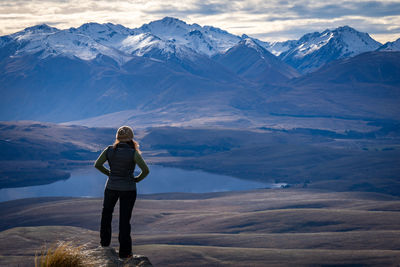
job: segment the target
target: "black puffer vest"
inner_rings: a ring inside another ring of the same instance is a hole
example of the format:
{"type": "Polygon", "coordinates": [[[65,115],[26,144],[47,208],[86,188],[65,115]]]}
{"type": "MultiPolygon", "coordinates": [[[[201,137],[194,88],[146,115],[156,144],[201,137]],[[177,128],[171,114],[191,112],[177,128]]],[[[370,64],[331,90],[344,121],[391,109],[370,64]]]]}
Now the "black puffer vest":
{"type": "Polygon", "coordinates": [[[124,191],[129,191],[136,190],[136,184],[134,181],[134,175],[135,163],[134,159],[135,151],[129,144],[122,142],[117,145],[115,149],[111,146],[108,147],[107,152],[107,158],[110,168],[110,174],[106,186],[108,189],[124,191]]]}

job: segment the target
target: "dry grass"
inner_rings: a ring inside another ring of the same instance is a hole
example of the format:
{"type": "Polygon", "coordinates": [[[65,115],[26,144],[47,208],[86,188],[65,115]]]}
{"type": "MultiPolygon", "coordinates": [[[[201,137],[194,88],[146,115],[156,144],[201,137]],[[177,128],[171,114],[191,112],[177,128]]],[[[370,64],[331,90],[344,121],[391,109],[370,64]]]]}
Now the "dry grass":
{"type": "Polygon", "coordinates": [[[80,267],[93,266],[89,261],[88,257],[83,251],[85,245],[77,246],[73,246],[71,242],[60,242],[57,244],[53,245],[46,250],[46,247],[42,248],[41,254],[40,256],[36,255],[35,258],[35,267],[80,267]]]}

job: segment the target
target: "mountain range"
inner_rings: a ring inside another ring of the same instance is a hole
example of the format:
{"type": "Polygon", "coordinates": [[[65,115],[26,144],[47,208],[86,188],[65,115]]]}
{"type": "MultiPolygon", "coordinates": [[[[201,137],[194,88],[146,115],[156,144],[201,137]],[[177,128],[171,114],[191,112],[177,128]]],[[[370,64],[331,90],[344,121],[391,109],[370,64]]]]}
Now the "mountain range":
{"type": "MultiPolygon", "coordinates": [[[[287,41],[280,45],[284,50],[279,51],[279,56],[282,60],[296,68],[303,73],[311,72],[319,68],[329,62],[338,59],[351,57],[364,52],[373,51],[380,48],[382,44],[374,40],[366,33],[359,32],[349,26],[345,26],[332,30],[326,30],[320,33],[316,32],[307,34],[295,41],[287,41]]],[[[272,44],[269,49],[275,49],[273,48],[279,44],[272,44]]]]}
{"type": "MultiPolygon", "coordinates": [[[[31,54],[40,51],[42,59],[49,56],[65,55],[86,60],[94,59],[99,54],[108,56],[121,64],[132,59],[132,55],[143,56],[153,56],[158,53],[169,55],[175,54],[186,57],[193,53],[210,56],[224,53],[229,49],[240,43],[244,39],[249,39],[247,35],[237,36],[220,29],[210,26],[201,26],[197,24],[188,24],[176,18],[166,17],[164,19],[151,22],[138,28],[132,29],[110,23],[103,24],[93,23],[87,23],[77,28],[61,30],[43,24],[27,28],[19,32],[1,37],[0,42],[1,49],[16,55],[31,54]]],[[[398,50],[400,39],[394,42],[389,42],[384,45],[374,40],[366,33],[362,33],[348,26],[344,26],[333,30],[328,30],[306,34],[297,40],[290,40],[283,42],[265,42],[257,39],[251,38],[256,43],[296,68],[302,65],[309,65],[307,58],[317,55],[322,61],[318,64],[314,63],[315,67],[319,67],[328,62],[336,59],[350,57],[364,52],[377,50],[398,50]],[[322,52],[330,53],[324,57],[322,52]]],[[[308,66],[306,73],[310,71],[308,66]]]]}
{"type": "Polygon", "coordinates": [[[19,32],[0,37],[0,89],[1,95],[0,120],[16,120],[27,119],[58,122],[79,121],[84,124],[97,123],[108,125],[110,121],[127,122],[131,120],[138,124],[179,123],[183,121],[200,124],[215,121],[231,124],[254,124],[267,116],[285,115],[302,116],[335,116],[350,118],[398,119],[397,101],[399,92],[399,40],[382,45],[367,34],[359,32],[348,26],[306,34],[298,40],[269,43],[245,35],[237,36],[215,27],[190,24],[175,18],[167,17],[133,29],[113,24],[86,23],[79,27],[62,30],[43,24],[27,28],[19,32]],[[376,93],[380,96],[376,105],[376,93]],[[359,99],[368,102],[358,104],[359,99]],[[329,109],[322,103],[329,103],[329,109]],[[367,60],[367,66],[362,65],[367,60]]]}

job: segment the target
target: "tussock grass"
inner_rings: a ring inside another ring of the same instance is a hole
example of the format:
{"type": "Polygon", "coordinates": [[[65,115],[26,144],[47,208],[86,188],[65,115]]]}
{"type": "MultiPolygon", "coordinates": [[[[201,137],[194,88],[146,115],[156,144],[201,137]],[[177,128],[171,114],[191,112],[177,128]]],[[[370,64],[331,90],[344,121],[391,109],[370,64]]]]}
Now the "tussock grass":
{"type": "Polygon", "coordinates": [[[89,262],[89,258],[84,252],[84,245],[78,246],[73,246],[72,242],[60,242],[57,244],[53,245],[48,249],[44,246],[41,251],[40,256],[35,255],[35,267],[78,267],[95,266],[89,262]]]}

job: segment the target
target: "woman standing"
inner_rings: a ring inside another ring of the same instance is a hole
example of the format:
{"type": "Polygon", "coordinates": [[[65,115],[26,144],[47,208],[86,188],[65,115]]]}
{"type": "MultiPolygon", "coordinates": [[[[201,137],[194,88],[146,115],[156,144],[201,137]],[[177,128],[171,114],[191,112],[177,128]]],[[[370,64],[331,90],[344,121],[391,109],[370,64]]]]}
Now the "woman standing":
{"type": "Polygon", "coordinates": [[[137,195],[136,188],[136,184],[145,178],[149,173],[149,169],[142,157],[139,149],[139,145],[134,139],[134,135],[132,129],[128,126],[121,126],[116,133],[116,139],[113,145],[106,148],[97,159],[95,163],[96,168],[109,177],[105,187],[100,232],[101,246],[106,247],[110,246],[112,229],[111,224],[113,211],[117,201],[120,200],[119,235],[118,239],[120,244],[119,255],[120,258],[127,258],[132,257],[132,251],[131,228],[130,221],[133,208],[137,195]],[[136,163],[140,167],[141,172],[137,177],[133,176],[136,163]],[[110,171],[102,165],[107,161],[110,167],[110,171]]]}

